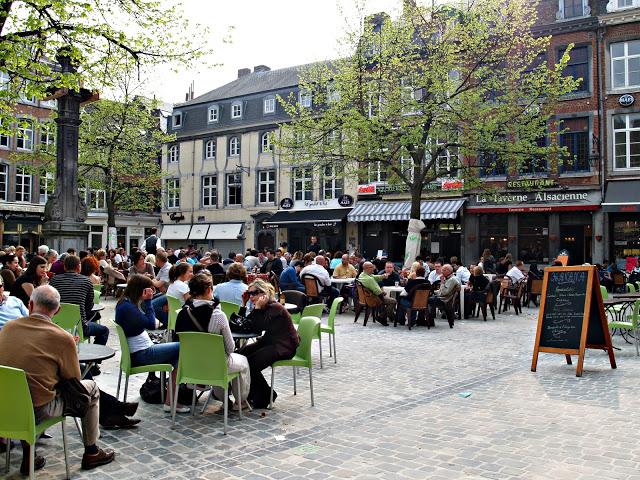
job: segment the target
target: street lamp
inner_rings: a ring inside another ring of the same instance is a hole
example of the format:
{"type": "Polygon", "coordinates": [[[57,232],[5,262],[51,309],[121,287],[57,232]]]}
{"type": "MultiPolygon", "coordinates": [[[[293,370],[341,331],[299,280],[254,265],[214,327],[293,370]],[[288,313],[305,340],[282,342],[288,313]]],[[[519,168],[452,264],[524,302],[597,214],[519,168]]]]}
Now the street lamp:
{"type": "Polygon", "coordinates": [[[249,175],[250,177],[250,167],[246,167],[241,165],[236,165],[236,169],[235,172],[238,173],[246,173],[248,177],[249,175]]]}

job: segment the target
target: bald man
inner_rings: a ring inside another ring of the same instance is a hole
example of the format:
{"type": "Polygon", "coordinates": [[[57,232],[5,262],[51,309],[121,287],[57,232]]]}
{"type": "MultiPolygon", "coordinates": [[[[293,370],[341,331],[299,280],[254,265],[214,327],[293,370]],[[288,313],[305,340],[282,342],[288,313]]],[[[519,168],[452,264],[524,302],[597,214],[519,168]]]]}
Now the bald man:
{"type": "Polygon", "coordinates": [[[429,298],[429,309],[430,323],[435,317],[435,312],[437,308],[442,308],[446,313],[450,328],[453,328],[455,314],[451,307],[453,303],[455,296],[459,294],[461,286],[460,282],[454,274],[453,267],[449,264],[444,264],[441,270],[440,289],[436,291],[434,295],[429,298]]]}
{"type": "Polygon", "coordinates": [[[384,277],[384,275],[374,275],[375,265],[371,262],[366,261],[363,265],[363,270],[358,277],[361,284],[384,302],[385,310],[385,317],[381,323],[383,325],[387,327],[388,323],[387,319],[393,319],[395,315],[396,305],[396,300],[386,295],[379,285],[379,283],[384,277]]]}

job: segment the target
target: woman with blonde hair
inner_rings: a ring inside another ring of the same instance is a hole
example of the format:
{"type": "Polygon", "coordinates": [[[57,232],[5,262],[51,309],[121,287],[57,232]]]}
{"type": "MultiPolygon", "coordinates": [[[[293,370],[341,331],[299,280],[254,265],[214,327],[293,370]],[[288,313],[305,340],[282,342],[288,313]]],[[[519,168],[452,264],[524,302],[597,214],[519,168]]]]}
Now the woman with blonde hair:
{"type": "MultiPolygon", "coordinates": [[[[244,347],[239,353],[247,357],[250,369],[251,383],[248,400],[254,408],[267,408],[270,400],[270,387],[262,374],[262,370],[279,360],[290,359],[294,356],[300,340],[288,312],[281,304],[276,301],[274,287],[269,283],[259,279],[251,283],[243,296],[243,305],[239,312],[242,317],[246,314],[246,302],[250,300],[254,307],[247,317],[256,333],[264,333],[257,341],[244,347]]],[[[277,396],[274,390],[273,397],[274,402],[277,396]]]]}

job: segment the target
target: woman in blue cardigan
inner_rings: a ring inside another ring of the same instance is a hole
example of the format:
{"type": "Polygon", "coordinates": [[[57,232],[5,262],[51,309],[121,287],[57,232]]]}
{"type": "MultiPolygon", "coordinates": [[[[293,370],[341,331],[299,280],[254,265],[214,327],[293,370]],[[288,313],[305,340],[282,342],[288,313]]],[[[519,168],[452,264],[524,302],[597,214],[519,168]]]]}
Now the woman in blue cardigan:
{"type": "MultiPolygon", "coordinates": [[[[153,330],[160,327],[160,321],[156,319],[151,302],[154,292],[153,284],[150,278],[136,274],[128,276],[127,286],[121,299],[115,308],[115,321],[123,330],[126,336],[131,356],[132,367],[161,363],[174,365],[174,369],[171,376],[171,380],[175,392],[175,383],[179,354],[179,342],[173,342],[161,344],[153,344],[146,330],[149,329],[153,330]]],[[[177,404],[176,411],[180,413],[188,413],[191,408],[177,404]]],[[[166,412],[171,412],[170,401],[168,394],[163,407],[166,412]]]]}

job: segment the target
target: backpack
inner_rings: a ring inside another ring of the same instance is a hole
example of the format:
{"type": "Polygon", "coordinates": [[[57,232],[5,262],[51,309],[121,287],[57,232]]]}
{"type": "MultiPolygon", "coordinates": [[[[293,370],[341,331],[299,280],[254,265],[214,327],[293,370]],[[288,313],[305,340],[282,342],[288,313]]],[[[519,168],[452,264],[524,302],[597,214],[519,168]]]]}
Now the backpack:
{"type": "Polygon", "coordinates": [[[145,251],[149,254],[154,254],[154,256],[157,252],[157,236],[155,235],[150,235],[145,241],[145,251]]]}

